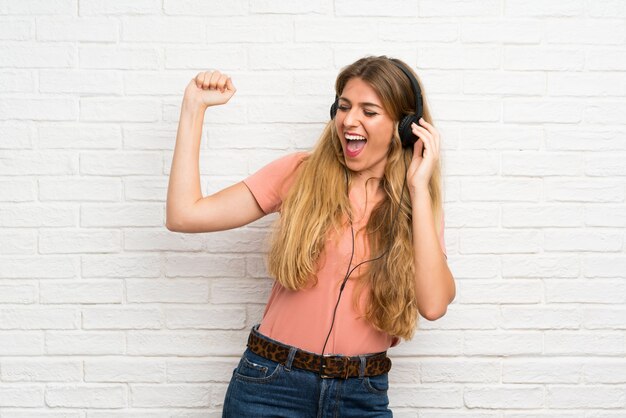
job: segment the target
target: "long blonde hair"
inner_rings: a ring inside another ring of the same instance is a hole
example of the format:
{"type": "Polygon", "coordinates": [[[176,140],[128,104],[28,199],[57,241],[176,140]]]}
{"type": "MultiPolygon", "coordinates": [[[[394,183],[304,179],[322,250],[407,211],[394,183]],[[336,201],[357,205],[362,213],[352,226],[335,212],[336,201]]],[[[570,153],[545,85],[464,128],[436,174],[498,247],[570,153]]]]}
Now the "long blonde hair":
{"type": "MultiPolygon", "coordinates": [[[[336,79],[335,88],[337,95],[341,94],[347,82],[354,77],[362,79],[376,91],[386,112],[396,121],[383,178],[380,182],[386,196],[372,211],[366,229],[369,239],[370,257],[374,258],[388,249],[387,254],[379,259],[365,264],[367,273],[354,278],[359,285],[353,299],[354,307],[358,308],[358,296],[366,283],[370,287],[369,302],[363,314],[374,327],[391,335],[408,339],[412,339],[417,323],[417,309],[415,289],[414,252],[412,237],[412,206],[408,190],[402,188],[408,166],[413,156],[413,147],[402,148],[398,132],[398,121],[406,114],[415,112],[415,99],[410,82],[405,74],[385,56],[375,57],[371,56],[362,58],[343,68],[336,79]]],[[[316,273],[318,261],[331,228],[338,232],[342,230],[345,219],[353,219],[348,192],[354,173],[347,168],[335,123],[332,119],[326,126],[312,152],[301,164],[297,177],[282,205],[281,215],[275,225],[268,257],[268,271],[285,289],[298,290],[317,283],[316,273]],[[344,186],[348,172],[348,189],[344,186]]],[[[441,168],[438,163],[429,182],[431,204],[438,232],[442,226],[441,168]]],[[[433,124],[422,84],[417,75],[402,61],[394,59],[412,72],[419,84],[423,98],[423,119],[433,124]]]]}

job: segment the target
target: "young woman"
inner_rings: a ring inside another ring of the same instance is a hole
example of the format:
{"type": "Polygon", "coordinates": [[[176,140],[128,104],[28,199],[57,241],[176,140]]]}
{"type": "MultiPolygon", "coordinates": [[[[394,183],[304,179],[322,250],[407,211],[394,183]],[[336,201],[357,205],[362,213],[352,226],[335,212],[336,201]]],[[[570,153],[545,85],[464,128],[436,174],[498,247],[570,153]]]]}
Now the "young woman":
{"type": "Polygon", "coordinates": [[[413,337],[419,314],[431,321],[443,316],[455,296],[455,281],[447,265],[444,241],[440,162],[440,140],[415,73],[401,60],[382,57],[364,57],[342,69],[335,82],[336,99],[331,108],[331,117],[312,152],[294,152],[272,162],[242,181],[210,196],[202,197],[198,169],[199,145],[205,108],[226,103],[237,92],[230,77],[217,71],[200,72],[185,89],[167,196],[167,229],[180,232],[203,232],[224,230],[245,225],[269,213],[279,211],[269,251],[268,270],[275,282],[261,322],[251,329],[246,348],[228,386],[223,411],[223,417],[389,417],[387,390],[391,362],[386,354],[388,348],[413,337]]]}

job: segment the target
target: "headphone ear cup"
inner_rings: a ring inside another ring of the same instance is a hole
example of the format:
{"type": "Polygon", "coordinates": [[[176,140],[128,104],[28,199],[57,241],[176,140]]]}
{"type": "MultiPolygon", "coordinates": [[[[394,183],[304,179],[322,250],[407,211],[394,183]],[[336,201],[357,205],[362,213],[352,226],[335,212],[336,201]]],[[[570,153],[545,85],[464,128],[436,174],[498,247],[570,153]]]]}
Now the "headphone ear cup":
{"type": "Polygon", "coordinates": [[[331,120],[334,119],[337,111],[338,105],[338,99],[336,98],[334,102],[331,106],[330,111],[330,116],[331,120]]]}
{"type": "Polygon", "coordinates": [[[412,114],[403,117],[399,124],[398,128],[399,134],[403,147],[408,147],[412,146],[418,139],[413,133],[411,127],[411,123],[417,123],[418,119],[416,115],[412,114]]]}

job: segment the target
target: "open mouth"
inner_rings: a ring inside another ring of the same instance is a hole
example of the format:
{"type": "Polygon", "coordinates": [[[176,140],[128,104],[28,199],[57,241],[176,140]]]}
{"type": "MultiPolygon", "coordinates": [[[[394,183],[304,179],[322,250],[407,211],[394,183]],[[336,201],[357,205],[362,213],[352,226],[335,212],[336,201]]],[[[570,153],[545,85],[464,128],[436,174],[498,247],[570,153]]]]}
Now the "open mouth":
{"type": "Polygon", "coordinates": [[[367,140],[364,136],[359,135],[355,134],[349,134],[347,132],[344,136],[346,140],[346,153],[349,157],[354,158],[362,151],[366,144],[367,140]]]}

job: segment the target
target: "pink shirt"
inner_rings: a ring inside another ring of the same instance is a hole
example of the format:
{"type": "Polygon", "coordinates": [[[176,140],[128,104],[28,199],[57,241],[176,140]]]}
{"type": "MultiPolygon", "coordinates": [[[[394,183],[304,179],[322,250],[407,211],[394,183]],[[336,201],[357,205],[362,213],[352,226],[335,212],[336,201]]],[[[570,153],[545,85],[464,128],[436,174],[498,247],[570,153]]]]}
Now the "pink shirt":
{"type": "MultiPolygon", "coordinates": [[[[339,237],[328,240],[319,260],[316,286],[296,291],[287,290],[275,280],[259,329],[261,333],[275,340],[312,352],[321,353],[331,325],[333,313],[339,294],[339,288],[345,276],[352,251],[351,231],[348,225],[339,237]]],[[[353,277],[359,273],[360,266],[349,278],[341,296],[332,331],[323,354],[359,355],[384,351],[390,347],[398,344],[399,339],[376,329],[358,312],[354,310],[352,302],[354,287],[353,277]]],[[[272,162],[244,180],[263,211],[267,214],[279,211],[282,203],[295,179],[298,167],[307,153],[301,152],[287,155],[272,162]]],[[[355,252],[351,267],[371,258],[369,254],[369,244],[363,232],[372,209],[373,203],[367,210],[363,219],[353,222],[355,233],[355,252]]],[[[368,288],[364,287],[360,297],[361,310],[367,305],[369,294],[368,288]]],[[[442,228],[439,237],[442,251],[446,254],[442,228]]]]}

